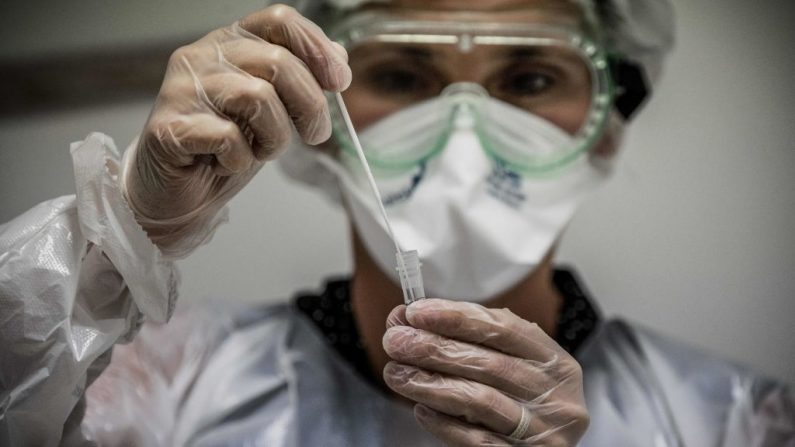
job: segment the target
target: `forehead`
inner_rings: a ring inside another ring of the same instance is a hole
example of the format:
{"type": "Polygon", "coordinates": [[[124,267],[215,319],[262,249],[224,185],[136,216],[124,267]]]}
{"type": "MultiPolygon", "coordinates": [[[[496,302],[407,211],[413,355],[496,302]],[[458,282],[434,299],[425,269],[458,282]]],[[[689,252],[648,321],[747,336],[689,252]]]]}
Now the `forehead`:
{"type": "Polygon", "coordinates": [[[520,22],[545,22],[549,21],[557,23],[570,24],[580,24],[583,18],[582,10],[575,0],[392,0],[386,3],[375,3],[369,8],[387,10],[391,13],[416,18],[438,20],[453,20],[461,15],[480,20],[486,20],[520,22]]]}

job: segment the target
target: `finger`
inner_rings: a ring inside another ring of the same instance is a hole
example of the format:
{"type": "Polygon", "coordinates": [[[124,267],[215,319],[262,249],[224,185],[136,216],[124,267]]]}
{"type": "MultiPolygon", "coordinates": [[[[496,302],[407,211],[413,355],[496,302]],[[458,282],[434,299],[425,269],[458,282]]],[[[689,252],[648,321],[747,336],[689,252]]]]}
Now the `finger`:
{"type": "Polygon", "coordinates": [[[237,123],[250,143],[255,157],[260,161],[271,158],[285,148],[291,136],[290,118],[272,84],[261,79],[237,73],[223,73],[203,79],[203,87],[214,108],[237,123]]]}
{"type": "Polygon", "coordinates": [[[223,55],[229,63],[250,74],[270,82],[275,88],[303,140],[309,144],[317,144],[328,139],[331,134],[331,123],[327,101],[317,81],[298,58],[285,48],[255,39],[237,39],[223,43],[223,55]]]}
{"type": "Polygon", "coordinates": [[[293,8],[285,5],[275,5],[254,13],[242,19],[238,24],[241,28],[269,42],[285,47],[305,63],[323,88],[330,91],[341,91],[348,87],[352,79],[351,71],[347,63],[347,55],[343,56],[339,45],[335,45],[316,24],[305,18],[293,8]]]}
{"type": "Polygon", "coordinates": [[[489,309],[474,303],[435,299],[426,299],[417,302],[407,308],[405,316],[413,327],[424,329],[452,338],[489,347],[513,356],[545,362],[552,361],[561,355],[567,355],[564,350],[536,324],[522,319],[506,309],[489,309]]]}
{"type": "Polygon", "coordinates": [[[493,388],[474,381],[426,371],[412,366],[389,362],[384,369],[383,377],[387,385],[398,394],[448,415],[462,418],[470,423],[481,425],[500,433],[511,433],[515,428],[522,415],[522,410],[519,403],[493,388]]]}
{"type": "Polygon", "coordinates": [[[384,350],[395,361],[446,374],[470,379],[490,386],[523,400],[532,400],[552,392],[562,386],[575,381],[576,377],[566,378],[559,381],[555,372],[548,365],[504,354],[485,347],[455,340],[426,331],[408,326],[394,326],[386,331],[383,341],[384,350]]]}
{"type": "Polygon", "coordinates": [[[406,309],[406,305],[401,304],[393,309],[388,316],[386,321],[386,325],[387,329],[394,326],[407,326],[408,322],[405,316],[406,309]]]}
{"type": "Polygon", "coordinates": [[[414,408],[415,418],[423,428],[448,445],[459,446],[505,446],[512,445],[496,434],[488,431],[480,427],[466,423],[460,420],[437,412],[426,406],[417,404],[414,408]]]}
{"type": "Polygon", "coordinates": [[[163,112],[150,118],[144,133],[144,137],[152,147],[163,147],[163,152],[155,154],[159,162],[178,167],[187,167],[195,165],[209,156],[215,174],[225,176],[242,172],[251,167],[255,160],[248,142],[237,125],[228,120],[210,113],[182,114],[172,114],[163,112]]]}
{"type": "Polygon", "coordinates": [[[575,446],[588,428],[588,419],[572,421],[559,425],[551,425],[540,422],[538,418],[531,417],[530,427],[526,436],[521,439],[515,439],[503,434],[488,431],[481,427],[441,413],[421,404],[417,404],[414,408],[415,417],[422,427],[450,445],[502,446],[515,445],[575,446]]]}
{"type": "Polygon", "coordinates": [[[338,53],[341,58],[347,63],[349,62],[349,57],[347,51],[343,45],[337,42],[332,42],[333,49],[338,53]]]}

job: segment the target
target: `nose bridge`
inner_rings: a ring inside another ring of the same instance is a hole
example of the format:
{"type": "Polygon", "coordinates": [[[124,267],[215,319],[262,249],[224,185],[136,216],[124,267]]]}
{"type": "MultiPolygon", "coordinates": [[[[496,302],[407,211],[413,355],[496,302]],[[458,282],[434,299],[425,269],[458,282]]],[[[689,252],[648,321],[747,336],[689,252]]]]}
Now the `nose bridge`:
{"type": "Polygon", "coordinates": [[[467,39],[459,37],[459,43],[453,46],[447,47],[446,61],[447,65],[446,70],[450,84],[463,83],[475,83],[484,85],[488,76],[488,54],[486,48],[474,48],[468,44],[460,42],[467,42],[467,39]]]}
{"type": "Polygon", "coordinates": [[[455,71],[453,75],[450,78],[450,84],[461,83],[471,83],[484,84],[484,78],[477,67],[477,64],[463,64],[461,69],[455,71]]]}

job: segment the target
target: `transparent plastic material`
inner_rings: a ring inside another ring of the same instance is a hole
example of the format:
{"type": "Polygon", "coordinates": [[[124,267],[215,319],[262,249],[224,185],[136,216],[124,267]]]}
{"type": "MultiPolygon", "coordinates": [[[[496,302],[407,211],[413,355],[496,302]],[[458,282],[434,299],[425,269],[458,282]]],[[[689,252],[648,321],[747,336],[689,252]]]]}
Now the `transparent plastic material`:
{"type": "MultiPolygon", "coordinates": [[[[614,91],[608,68],[607,55],[592,31],[580,27],[537,23],[488,23],[469,20],[455,21],[407,20],[382,13],[367,12],[353,15],[332,31],[332,37],[344,45],[349,53],[353,80],[346,94],[360,103],[372,106],[381,119],[413,106],[426,104],[421,113],[427,116],[407,125],[416,128],[409,138],[390,139],[391,131],[382,132],[379,141],[361,140],[364,152],[377,177],[388,176],[396,171],[410,169],[439,154],[450,136],[456,110],[462,106],[473,107],[477,114],[477,132],[488,155],[497,162],[525,175],[543,175],[569,165],[590,149],[600,139],[612,109],[614,91]],[[546,121],[573,137],[565,146],[541,153],[526,142],[526,129],[513,128],[500,120],[505,108],[519,109],[546,121]],[[456,100],[440,106],[431,100],[445,95],[456,100]],[[499,101],[478,101],[490,97],[499,101]]],[[[336,137],[343,151],[354,155],[355,150],[339,118],[332,109],[332,120],[336,137]]]]}
{"type": "Polygon", "coordinates": [[[403,291],[405,305],[408,305],[418,300],[425,298],[425,294],[421,272],[421,264],[417,250],[411,250],[413,251],[401,252],[396,253],[397,269],[403,291]]]}

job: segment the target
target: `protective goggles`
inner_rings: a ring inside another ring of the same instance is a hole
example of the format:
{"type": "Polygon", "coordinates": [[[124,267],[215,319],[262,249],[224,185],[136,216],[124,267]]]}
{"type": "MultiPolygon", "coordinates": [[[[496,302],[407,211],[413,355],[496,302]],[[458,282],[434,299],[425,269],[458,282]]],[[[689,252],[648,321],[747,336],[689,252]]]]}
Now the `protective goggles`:
{"type": "MultiPolygon", "coordinates": [[[[356,14],[332,30],[329,35],[347,48],[354,81],[344,95],[349,109],[366,113],[359,121],[368,126],[396,112],[439,97],[450,85],[477,84],[484,88],[475,94],[456,95],[443,106],[423,109],[423,113],[438,115],[421,121],[437,123],[436,133],[424,132],[428,143],[409,150],[405,148],[363,147],[373,167],[390,170],[409,168],[437,154],[451,132],[455,115],[461,106],[475,111],[476,129],[488,154],[498,162],[520,173],[531,175],[553,171],[567,165],[594,146],[601,136],[612,109],[613,90],[606,53],[596,41],[577,28],[543,23],[499,23],[475,21],[432,21],[395,18],[380,12],[356,14]],[[563,147],[541,153],[522,149],[523,130],[504,125],[492,108],[479,106],[485,101],[467,98],[486,96],[539,117],[570,135],[563,147]]],[[[332,108],[336,137],[343,151],[352,151],[352,145],[337,114],[332,108]]]]}

